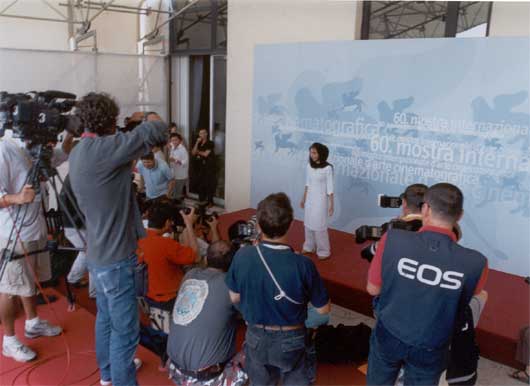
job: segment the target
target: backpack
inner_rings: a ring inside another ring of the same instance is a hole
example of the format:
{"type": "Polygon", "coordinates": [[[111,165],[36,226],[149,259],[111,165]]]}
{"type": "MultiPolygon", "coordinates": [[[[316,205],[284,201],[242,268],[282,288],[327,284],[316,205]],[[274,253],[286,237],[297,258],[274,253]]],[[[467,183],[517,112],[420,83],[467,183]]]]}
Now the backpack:
{"type": "Polygon", "coordinates": [[[355,326],[347,326],[340,324],[336,327],[328,325],[318,327],[315,339],[315,343],[318,362],[338,364],[341,363],[352,363],[364,361],[368,358],[369,348],[369,342],[372,329],[365,324],[361,323],[355,326]]]}

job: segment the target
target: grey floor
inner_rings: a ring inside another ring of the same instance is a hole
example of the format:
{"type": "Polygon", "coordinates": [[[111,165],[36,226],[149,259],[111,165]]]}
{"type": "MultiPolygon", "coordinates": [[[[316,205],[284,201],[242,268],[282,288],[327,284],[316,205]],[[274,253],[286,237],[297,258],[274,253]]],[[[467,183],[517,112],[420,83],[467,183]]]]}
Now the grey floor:
{"type": "MultiPolygon", "coordinates": [[[[523,386],[523,383],[511,378],[509,374],[516,370],[512,368],[490,360],[481,357],[479,362],[478,379],[477,385],[486,386],[523,386]]],[[[333,304],[331,313],[330,322],[331,324],[336,325],[341,323],[345,325],[355,325],[359,323],[364,323],[372,328],[375,323],[374,319],[339,306],[333,304]]]]}

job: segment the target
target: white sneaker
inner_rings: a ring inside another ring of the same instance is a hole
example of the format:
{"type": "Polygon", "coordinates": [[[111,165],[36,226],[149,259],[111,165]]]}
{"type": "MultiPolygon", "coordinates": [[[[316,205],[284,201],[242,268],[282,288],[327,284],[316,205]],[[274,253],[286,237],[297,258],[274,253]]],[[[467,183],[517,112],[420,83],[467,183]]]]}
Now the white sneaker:
{"type": "Polygon", "coordinates": [[[62,327],[50,325],[46,320],[39,320],[39,322],[30,328],[25,327],[25,336],[31,339],[36,338],[40,336],[47,336],[47,337],[59,335],[62,331],[62,327]]]}
{"type": "MultiPolygon", "coordinates": [[[[140,367],[141,367],[143,363],[141,359],[139,358],[134,358],[133,362],[134,362],[136,370],[138,371],[140,367]]],[[[100,379],[100,385],[105,386],[110,386],[112,383],[111,379],[107,381],[100,379]]]]}
{"type": "Polygon", "coordinates": [[[36,358],[37,354],[32,350],[30,348],[19,342],[18,344],[3,345],[2,354],[7,357],[10,357],[19,362],[27,362],[32,360],[36,358]]]}

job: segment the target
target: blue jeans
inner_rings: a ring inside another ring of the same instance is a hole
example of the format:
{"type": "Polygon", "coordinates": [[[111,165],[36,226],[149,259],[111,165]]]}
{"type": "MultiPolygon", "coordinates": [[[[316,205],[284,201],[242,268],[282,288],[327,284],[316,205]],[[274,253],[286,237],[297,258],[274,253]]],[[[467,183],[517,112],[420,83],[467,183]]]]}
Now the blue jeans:
{"type": "Polygon", "coordinates": [[[411,385],[438,385],[441,374],[446,369],[448,348],[432,349],[417,347],[406,344],[394,336],[378,321],[372,333],[370,340],[370,349],[368,362],[367,385],[394,385],[401,367],[403,366],[405,371],[404,380],[404,385],[408,386],[411,385]]]}
{"type": "Polygon", "coordinates": [[[113,386],[137,386],[136,371],[133,360],[139,340],[139,319],[137,302],[135,290],[135,279],[134,270],[138,258],[134,255],[122,261],[105,267],[89,267],[96,286],[96,293],[97,313],[95,330],[96,338],[96,355],[102,381],[112,381],[113,386]]]}
{"type": "Polygon", "coordinates": [[[246,356],[245,369],[252,385],[276,385],[281,380],[283,386],[296,385],[309,385],[309,376],[306,359],[306,330],[302,328],[297,330],[289,331],[271,331],[252,326],[248,326],[246,334],[245,345],[245,352],[246,356]]]}

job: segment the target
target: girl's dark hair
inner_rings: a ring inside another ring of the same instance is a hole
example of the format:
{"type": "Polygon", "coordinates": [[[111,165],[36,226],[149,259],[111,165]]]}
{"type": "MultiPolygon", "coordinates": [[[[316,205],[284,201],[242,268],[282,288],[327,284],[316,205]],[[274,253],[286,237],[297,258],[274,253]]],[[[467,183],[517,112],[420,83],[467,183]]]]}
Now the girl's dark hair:
{"type": "Polygon", "coordinates": [[[78,103],[75,114],[79,117],[83,128],[88,131],[100,135],[107,135],[112,133],[115,126],[117,117],[119,114],[119,109],[117,104],[111,96],[105,93],[97,93],[91,92],[83,97],[78,103]]]}
{"type": "Polygon", "coordinates": [[[309,149],[315,149],[317,152],[319,156],[319,161],[318,163],[313,161],[309,155],[309,162],[311,167],[316,169],[317,168],[324,168],[328,166],[332,166],[331,164],[327,162],[328,157],[329,155],[329,151],[328,147],[320,143],[316,142],[311,145],[309,149]]]}

